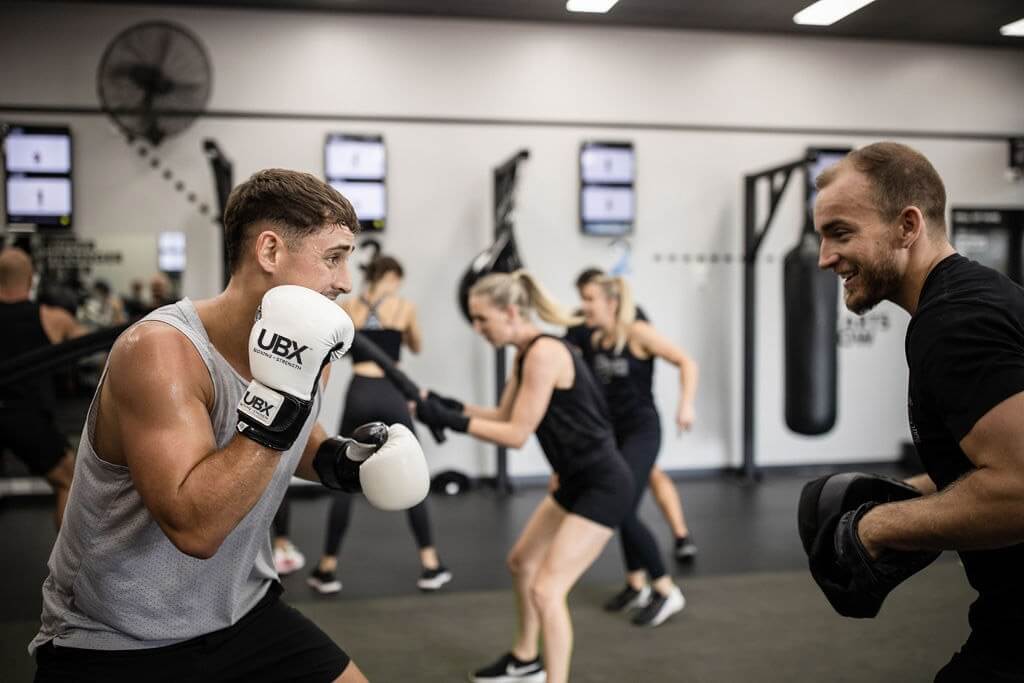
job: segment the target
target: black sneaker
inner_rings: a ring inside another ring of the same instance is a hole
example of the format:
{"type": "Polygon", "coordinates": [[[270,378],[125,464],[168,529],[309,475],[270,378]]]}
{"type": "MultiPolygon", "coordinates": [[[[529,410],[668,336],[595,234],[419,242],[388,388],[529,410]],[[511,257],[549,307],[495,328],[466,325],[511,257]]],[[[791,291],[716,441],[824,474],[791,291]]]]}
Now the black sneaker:
{"type": "Polygon", "coordinates": [[[620,612],[626,610],[645,607],[649,603],[651,596],[651,588],[646,585],[640,590],[636,590],[627,584],[621,591],[610,598],[603,606],[605,611],[612,612],[620,612]]]}
{"type": "Polygon", "coordinates": [[[424,569],[417,582],[417,587],[423,591],[437,591],[452,579],[452,574],[447,568],[440,566],[435,569],[424,569]]]}
{"type": "Polygon", "coordinates": [[[546,683],[546,673],[539,657],[531,661],[521,661],[511,653],[506,653],[495,662],[470,674],[468,679],[474,683],[546,683]]]}
{"type": "Polygon", "coordinates": [[[652,590],[652,597],[648,605],[635,614],[632,619],[632,623],[639,626],[656,627],[663,623],[672,615],[681,611],[685,605],[685,599],[679,587],[675,587],[667,596],[652,590]]]}
{"type": "Polygon", "coordinates": [[[692,561],[695,557],[697,553],[697,547],[693,542],[689,536],[675,539],[675,545],[674,554],[677,561],[685,562],[692,561]]]}
{"type": "Polygon", "coordinates": [[[318,568],[306,579],[308,585],[322,594],[331,594],[340,592],[342,588],[342,583],[336,576],[334,572],[324,572],[318,568]]]}

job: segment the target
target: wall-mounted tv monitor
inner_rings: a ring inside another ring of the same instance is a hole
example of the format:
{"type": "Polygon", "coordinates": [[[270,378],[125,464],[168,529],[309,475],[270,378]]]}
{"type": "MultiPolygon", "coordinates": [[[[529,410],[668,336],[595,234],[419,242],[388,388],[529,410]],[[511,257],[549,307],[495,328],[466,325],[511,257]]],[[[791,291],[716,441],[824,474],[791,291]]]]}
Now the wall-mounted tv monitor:
{"type": "Polygon", "coordinates": [[[5,179],[5,216],[7,224],[27,224],[39,227],[68,228],[72,227],[73,199],[72,174],[72,142],[70,128],[59,126],[8,125],[3,127],[2,137],[5,179]]]}
{"type": "Polygon", "coordinates": [[[813,209],[817,191],[815,185],[816,178],[826,169],[836,164],[849,154],[852,148],[821,148],[813,147],[808,149],[807,157],[810,161],[807,169],[805,195],[808,220],[813,221],[813,209]]]}
{"type": "Polygon", "coordinates": [[[580,150],[580,222],[582,232],[587,235],[610,236],[619,236],[632,233],[636,214],[635,187],[636,165],[632,143],[588,141],[583,143],[580,150]]]}
{"type": "Polygon", "coordinates": [[[364,231],[380,232],[385,229],[387,208],[386,193],[386,150],[382,135],[358,135],[334,133],[327,136],[325,147],[325,177],[328,183],[351,201],[364,231]]]}
{"type": "Polygon", "coordinates": [[[165,273],[183,273],[186,268],[186,249],[187,245],[185,233],[180,231],[163,231],[158,234],[157,249],[158,270],[165,273]]]}

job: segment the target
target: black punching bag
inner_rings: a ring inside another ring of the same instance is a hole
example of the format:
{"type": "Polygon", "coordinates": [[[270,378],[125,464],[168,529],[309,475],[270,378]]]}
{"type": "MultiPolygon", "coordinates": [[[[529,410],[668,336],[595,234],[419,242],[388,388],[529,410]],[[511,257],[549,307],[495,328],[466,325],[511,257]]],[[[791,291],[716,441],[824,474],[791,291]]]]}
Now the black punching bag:
{"type": "Polygon", "coordinates": [[[818,268],[819,241],[815,233],[804,231],[800,241],[784,258],[785,382],[785,417],[788,427],[795,432],[806,435],[821,435],[831,430],[835,423],[837,412],[837,369],[838,277],[832,272],[818,268]]]}
{"type": "Polygon", "coordinates": [[[469,291],[476,282],[486,275],[493,273],[509,273],[522,268],[522,262],[519,256],[513,232],[509,226],[501,229],[495,242],[475,257],[464,273],[459,284],[457,296],[459,306],[466,320],[470,320],[468,305],[469,291]]]}

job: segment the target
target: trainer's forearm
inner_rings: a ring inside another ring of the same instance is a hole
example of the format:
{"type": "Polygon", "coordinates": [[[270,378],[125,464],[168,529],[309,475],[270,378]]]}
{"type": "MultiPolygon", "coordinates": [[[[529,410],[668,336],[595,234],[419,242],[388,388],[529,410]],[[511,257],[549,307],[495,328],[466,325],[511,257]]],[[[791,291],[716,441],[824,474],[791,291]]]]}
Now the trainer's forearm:
{"type": "Polygon", "coordinates": [[[212,556],[235,527],[251,510],[263,494],[279,464],[281,453],[265,447],[241,435],[236,435],[224,448],[214,451],[198,462],[178,488],[172,508],[177,512],[168,516],[161,525],[177,547],[188,554],[205,559],[212,556]]]}
{"type": "Polygon", "coordinates": [[[866,545],[897,550],[980,550],[997,548],[1024,542],[1024,477],[988,468],[980,468],[969,473],[942,491],[912,500],[878,506],[862,518],[858,529],[866,545]]]}

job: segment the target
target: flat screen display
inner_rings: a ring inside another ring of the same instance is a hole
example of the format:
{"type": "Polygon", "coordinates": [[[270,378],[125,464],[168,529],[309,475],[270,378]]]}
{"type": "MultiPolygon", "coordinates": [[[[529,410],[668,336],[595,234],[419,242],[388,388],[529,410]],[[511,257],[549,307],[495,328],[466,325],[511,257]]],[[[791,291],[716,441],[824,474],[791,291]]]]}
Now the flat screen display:
{"type": "Polygon", "coordinates": [[[807,215],[809,220],[813,222],[813,210],[817,192],[815,184],[817,178],[823,171],[841,161],[852,150],[849,148],[809,148],[808,153],[809,162],[806,175],[807,182],[805,191],[807,215]]]}
{"type": "Polygon", "coordinates": [[[336,189],[351,202],[361,223],[365,221],[381,221],[385,220],[386,198],[386,189],[384,183],[376,182],[331,181],[330,185],[336,189]]]}
{"type": "Polygon", "coordinates": [[[636,214],[635,188],[636,164],[632,142],[591,142],[582,143],[580,154],[580,214],[581,228],[585,235],[618,236],[632,233],[636,214]]]}
{"type": "Polygon", "coordinates": [[[3,136],[6,220],[7,224],[27,224],[63,228],[71,228],[73,203],[72,172],[72,146],[70,129],[66,127],[13,125],[7,127],[3,136]]]}
{"type": "Polygon", "coordinates": [[[157,252],[158,256],[158,270],[167,273],[181,273],[185,271],[186,265],[186,236],[184,232],[176,231],[165,231],[158,234],[157,252]]]}
{"type": "Polygon", "coordinates": [[[325,177],[330,184],[352,202],[363,230],[382,231],[386,223],[386,150],[382,136],[339,134],[328,134],[325,146],[325,177]]]}

